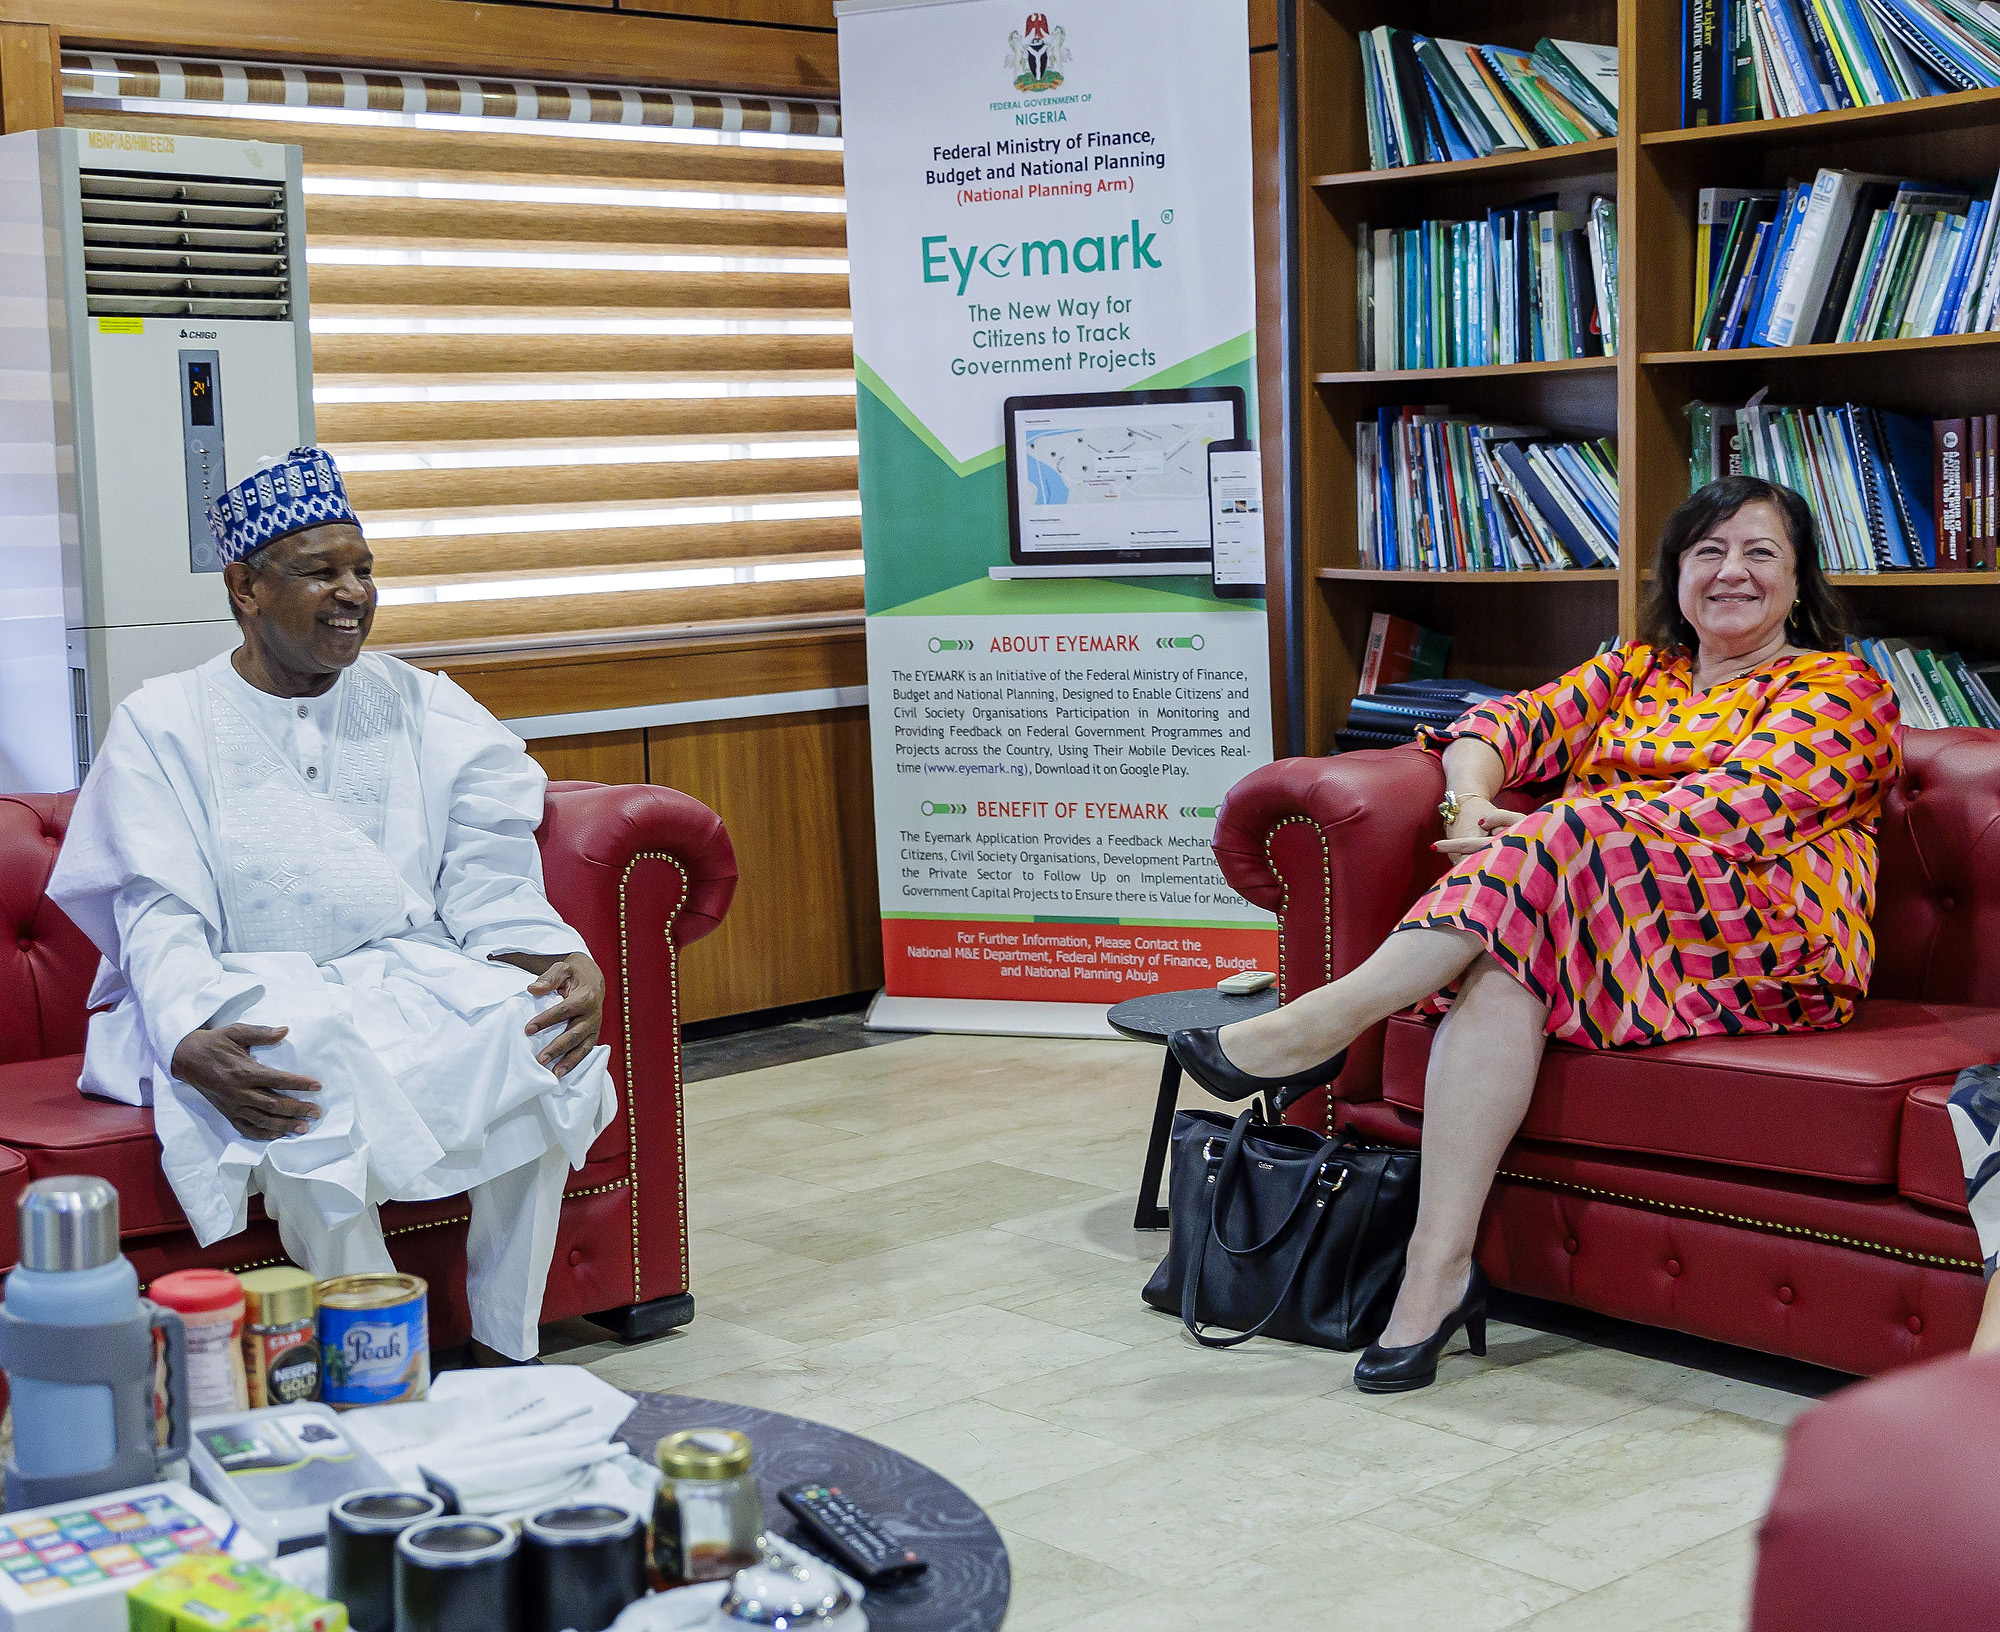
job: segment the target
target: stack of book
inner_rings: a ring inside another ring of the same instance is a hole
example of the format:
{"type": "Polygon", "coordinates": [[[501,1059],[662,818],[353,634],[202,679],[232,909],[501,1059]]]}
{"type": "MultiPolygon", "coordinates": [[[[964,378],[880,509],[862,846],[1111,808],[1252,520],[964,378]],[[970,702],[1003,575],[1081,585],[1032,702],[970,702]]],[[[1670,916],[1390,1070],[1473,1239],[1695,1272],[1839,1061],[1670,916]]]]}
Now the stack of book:
{"type": "Polygon", "coordinates": [[[1989,662],[1970,666],[1959,653],[1899,638],[1856,638],[1848,640],[1848,650],[1868,662],[1893,688],[1906,727],[1937,729],[1958,726],[2000,728],[2000,707],[1990,683],[2000,666],[1989,662]]]}
{"type": "Polygon", "coordinates": [[[1435,409],[1407,407],[1379,409],[1377,420],[1356,427],[1357,492],[1360,565],[1381,570],[1438,571],[1518,571],[1616,568],[1618,561],[1618,484],[1615,446],[1608,440],[1557,441],[1546,428],[1497,425],[1435,409]]]}
{"type": "Polygon", "coordinates": [[[1550,195],[1488,212],[1484,220],[1431,220],[1409,228],[1372,228],[1365,221],[1356,229],[1360,366],[1380,370],[1479,366],[1616,354],[1617,229],[1614,201],[1594,196],[1582,225],[1550,195]]]}
{"type": "Polygon", "coordinates": [[[1335,733],[1336,748],[1341,751],[1388,748],[1416,741],[1422,730],[1448,726],[1469,708],[1506,693],[1499,688],[1468,680],[1421,679],[1393,682],[1352,699],[1345,728],[1335,733]]]}
{"type": "Polygon", "coordinates": [[[1825,568],[1835,572],[1868,573],[1897,570],[1994,570],[2000,553],[2000,414],[1926,420],[1856,404],[1780,408],[1760,401],[1741,407],[1696,401],[1687,407],[1691,425],[1691,491],[1721,476],[1747,473],[1792,488],[1806,498],[1820,530],[1825,568]]]}
{"type": "Polygon", "coordinates": [[[1683,124],[1692,126],[1806,114],[2000,86],[2000,10],[1986,0],[1683,0],[1683,124]]]}
{"type": "Polygon", "coordinates": [[[2000,299],[1991,190],[1981,199],[1951,185],[1822,168],[1812,184],[1790,183],[1782,190],[1708,188],[1698,194],[1695,254],[1695,350],[1862,341],[1985,332],[1994,326],[2000,299]]]}
{"type": "Polygon", "coordinates": [[[1377,169],[1472,158],[1615,136],[1618,100],[1617,49],[1574,41],[1542,40],[1531,54],[1499,46],[1480,46],[1379,26],[1360,34],[1371,167],[1377,169]]]}

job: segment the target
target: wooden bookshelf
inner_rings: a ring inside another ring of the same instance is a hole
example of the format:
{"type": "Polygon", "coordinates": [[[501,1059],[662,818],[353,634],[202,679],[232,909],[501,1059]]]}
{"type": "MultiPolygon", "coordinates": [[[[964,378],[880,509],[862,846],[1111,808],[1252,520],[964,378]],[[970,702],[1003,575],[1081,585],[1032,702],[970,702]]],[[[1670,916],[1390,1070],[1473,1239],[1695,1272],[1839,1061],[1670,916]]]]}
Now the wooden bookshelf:
{"type": "Polygon", "coordinates": [[[1615,372],[1616,360],[1598,356],[1507,364],[1407,370],[1328,372],[1315,376],[1316,384],[1324,385],[1378,384],[1388,386],[1407,384],[1413,386],[1479,379],[1490,379],[1564,373],[1615,372]]]}
{"type": "MultiPolygon", "coordinates": [[[[1782,347],[1745,347],[1726,350],[1684,350],[1642,354],[1641,363],[1646,366],[1708,366],[1748,360],[1777,364],[1798,360],[1810,361],[1855,358],[1881,359],[1904,353],[1926,353],[1989,349],[2000,345],[2000,332],[1782,347]]],[[[1996,359],[1990,356],[1979,359],[1981,368],[1992,369],[1996,359]]],[[[1925,360],[1920,366],[1927,368],[1933,365],[1925,360]]]]}
{"type": "Polygon", "coordinates": [[[1784,118],[1652,131],[1639,135],[1641,147],[1757,145],[1775,140],[1815,139],[1865,132],[1871,134],[1893,132],[1934,136],[1982,128],[2000,117],[2000,90],[1978,90],[1944,96],[1784,118]]]}
{"type": "Polygon", "coordinates": [[[1428,217],[1467,218],[1526,197],[1553,192],[1579,214],[1590,194],[1617,195],[1623,150],[1614,138],[1452,163],[1370,171],[1358,33],[1380,24],[1530,50],[1544,36],[1618,43],[1617,0],[1286,0],[1294,7],[1299,175],[1299,372],[1306,381],[1300,426],[1303,567],[1314,589],[1302,598],[1305,750],[1327,753],[1355,692],[1371,619],[1379,611],[1407,617],[1452,636],[1449,674],[1510,687],[1536,684],[1587,656],[1617,630],[1621,572],[1387,572],[1361,567],[1355,499],[1355,425],[1385,406],[1436,403],[1582,437],[1617,436],[1621,361],[1602,358],[1426,370],[1361,370],[1356,314],[1357,235],[1361,226],[1403,226],[1428,217]]]}
{"type": "Polygon", "coordinates": [[[1570,174],[1590,174],[1615,161],[1616,140],[1610,138],[1461,161],[1342,172],[1314,177],[1309,182],[1316,189],[1355,188],[1387,189],[1404,184],[1432,184],[1500,178],[1546,181],[1570,174]]]}
{"type": "MultiPolygon", "coordinates": [[[[1701,186],[1778,186],[1827,166],[1972,181],[2000,172],[2000,90],[1799,117],[1682,130],[1679,0],[1283,0],[1292,7],[1298,144],[1298,371],[1306,384],[1298,423],[1302,568],[1314,586],[1302,604],[1305,752],[1328,753],[1355,690],[1371,617],[1380,610],[1414,619],[1453,637],[1449,674],[1510,687],[1539,683],[1588,656],[1607,636],[1634,637],[1660,530],[1688,489],[1689,403],[1740,402],[1767,385],[1775,402],[1859,401],[1931,417],[2000,410],[2000,334],[1713,352],[1691,351],[1695,198],[1701,186]],[[1357,229],[1434,217],[1467,218],[1538,192],[1558,192],[1569,210],[1599,192],[1619,201],[1621,354],[1616,358],[1420,371],[1360,370],[1356,307],[1357,229]],[[1502,573],[1384,572],[1359,565],[1354,427],[1383,406],[1432,403],[1574,435],[1614,437],[1620,450],[1620,570],[1502,573]],[[1620,133],[1616,139],[1468,161],[1370,171],[1358,32],[1380,24],[1530,50],[1544,36],[1616,44],[1620,52],[1620,133]]],[[[2000,646],[1998,573],[1899,572],[1834,576],[1863,632],[1928,635],[1986,654],[2000,646]]]]}
{"type": "MultiPolygon", "coordinates": [[[[1321,580],[1356,582],[1379,582],[1401,585],[1411,580],[1454,584],[1473,583],[1529,589],[1550,583],[1615,582],[1620,575],[1612,569],[1596,569],[1524,572],[1466,571],[1411,572],[1359,567],[1324,567],[1316,574],[1321,580]]],[[[1990,573],[1965,576],[1994,577],[1990,573]]]]}
{"type": "Polygon", "coordinates": [[[1844,590],[1919,590],[1943,588],[1980,588],[2000,586],[2000,572],[1990,571],[1893,571],[1869,574],[1827,573],[1828,581],[1844,590]]]}

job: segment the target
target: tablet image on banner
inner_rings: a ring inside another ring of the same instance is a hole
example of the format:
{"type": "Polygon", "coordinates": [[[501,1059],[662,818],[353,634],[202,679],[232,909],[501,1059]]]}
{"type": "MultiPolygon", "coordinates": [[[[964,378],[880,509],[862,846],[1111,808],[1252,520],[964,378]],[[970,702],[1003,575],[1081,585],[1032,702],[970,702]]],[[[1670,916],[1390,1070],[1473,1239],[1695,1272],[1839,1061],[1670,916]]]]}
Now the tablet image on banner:
{"type": "Polygon", "coordinates": [[[1154,575],[1198,575],[1206,569],[1210,552],[1207,451],[1212,443],[1241,440],[1245,429],[1245,396],[1239,388],[1196,389],[1009,398],[1004,405],[1009,496],[1010,552],[1013,569],[991,569],[994,577],[1026,577],[1039,568],[1068,575],[1081,566],[1113,568],[1122,576],[1143,565],[1154,575]]]}

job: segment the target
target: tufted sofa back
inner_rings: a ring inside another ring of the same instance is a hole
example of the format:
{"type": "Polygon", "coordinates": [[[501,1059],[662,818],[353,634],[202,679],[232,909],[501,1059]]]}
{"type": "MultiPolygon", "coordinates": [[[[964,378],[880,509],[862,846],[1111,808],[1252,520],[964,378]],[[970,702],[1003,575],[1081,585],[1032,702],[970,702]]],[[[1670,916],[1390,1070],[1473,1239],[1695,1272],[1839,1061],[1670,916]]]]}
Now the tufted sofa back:
{"type": "Polygon", "coordinates": [[[1879,826],[1880,864],[1875,926],[1878,956],[1870,993],[1891,998],[2000,1007],[2000,730],[1905,731],[1903,776],[1888,798],[1879,826]]]}
{"type": "Polygon", "coordinates": [[[88,993],[98,960],[96,948],[44,894],[75,799],[75,794],[0,796],[0,1064],[78,1053],[83,1049],[88,993]]]}

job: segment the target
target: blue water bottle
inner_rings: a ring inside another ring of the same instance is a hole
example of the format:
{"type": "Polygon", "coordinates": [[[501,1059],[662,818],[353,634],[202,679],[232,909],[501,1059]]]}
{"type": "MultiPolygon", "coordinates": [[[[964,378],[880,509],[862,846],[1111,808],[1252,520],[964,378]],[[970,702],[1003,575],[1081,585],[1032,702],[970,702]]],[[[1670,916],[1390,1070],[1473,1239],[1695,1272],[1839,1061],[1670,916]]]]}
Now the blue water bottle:
{"type": "Polygon", "coordinates": [[[188,1455],[188,1418],[185,1330],[179,1315],[139,1298],[136,1270],[119,1251],[118,1196],[103,1178],[77,1176],[44,1179],[27,1186],[18,1203],[20,1265],[6,1276],[0,1319],[0,1366],[7,1373],[14,1419],[13,1451],[5,1467],[6,1506],[10,1512],[155,1482],[164,1464],[188,1455]],[[166,1333],[170,1445],[158,1445],[154,1409],[154,1330],[166,1333]]]}

